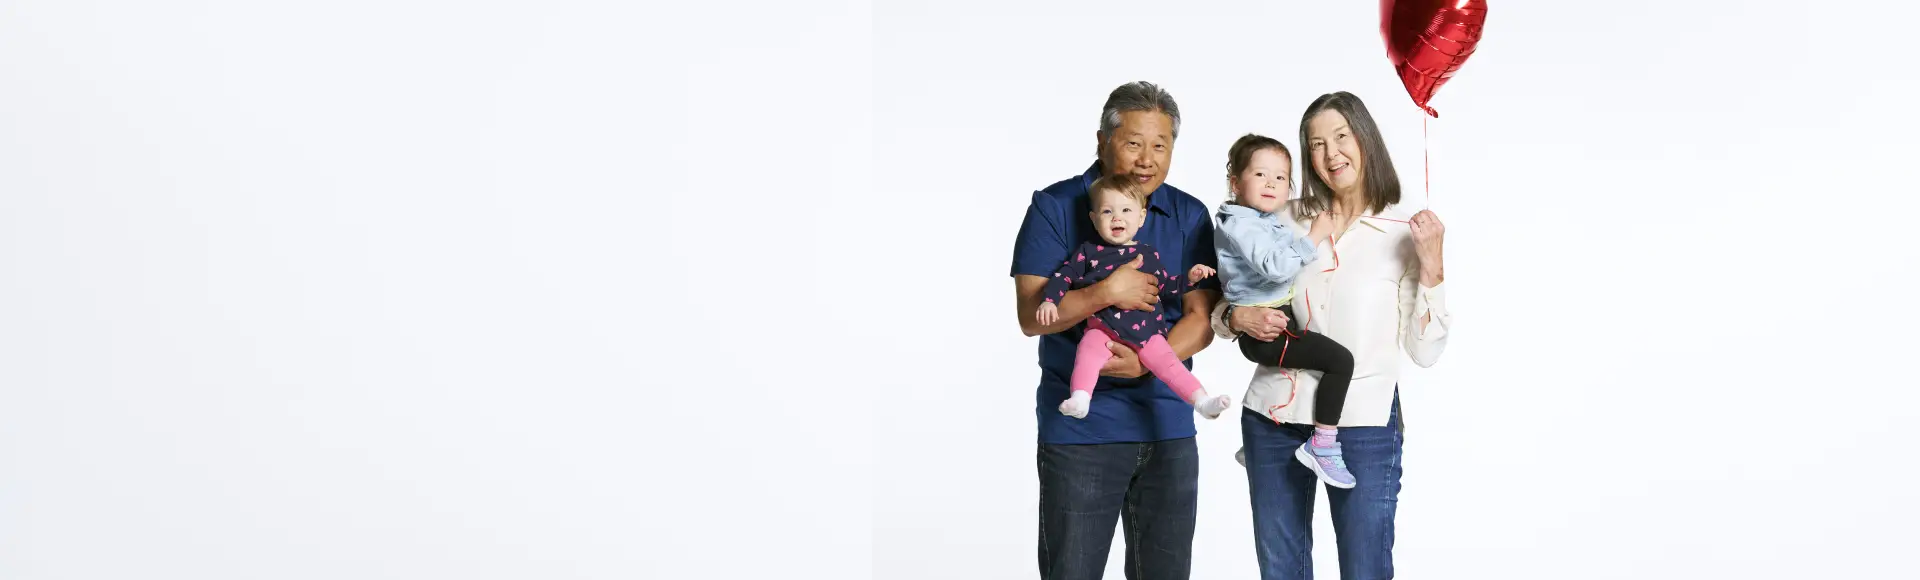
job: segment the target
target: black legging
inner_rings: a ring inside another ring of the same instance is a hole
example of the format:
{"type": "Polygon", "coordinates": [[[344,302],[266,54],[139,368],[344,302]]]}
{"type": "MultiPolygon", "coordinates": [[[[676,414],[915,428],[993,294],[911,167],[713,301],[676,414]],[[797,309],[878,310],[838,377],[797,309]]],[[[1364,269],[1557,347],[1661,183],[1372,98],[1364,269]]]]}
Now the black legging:
{"type": "Polygon", "coordinates": [[[1338,425],[1354,369],[1354,360],[1350,351],[1329,337],[1301,329],[1290,305],[1283,305],[1280,309],[1288,318],[1287,326],[1293,337],[1284,335],[1269,343],[1240,334],[1237,341],[1244,356],[1256,364],[1289,368],[1321,371],[1323,375],[1316,388],[1315,421],[1322,425],[1338,425]]]}

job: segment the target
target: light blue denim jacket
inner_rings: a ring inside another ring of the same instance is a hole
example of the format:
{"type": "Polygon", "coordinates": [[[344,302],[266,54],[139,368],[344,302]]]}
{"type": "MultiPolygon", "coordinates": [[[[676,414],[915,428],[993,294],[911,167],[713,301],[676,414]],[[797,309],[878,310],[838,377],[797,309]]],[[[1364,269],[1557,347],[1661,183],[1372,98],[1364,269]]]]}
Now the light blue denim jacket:
{"type": "Polygon", "coordinates": [[[1273,213],[1262,213],[1252,208],[1224,202],[1216,214],[1219,226],[1214,230],[1220,280],[1227,301],[1238,306],[1268,303],[1287,296],[1295,277],[1316,255],[1316,246],[1287,222],[1273,213]]]}

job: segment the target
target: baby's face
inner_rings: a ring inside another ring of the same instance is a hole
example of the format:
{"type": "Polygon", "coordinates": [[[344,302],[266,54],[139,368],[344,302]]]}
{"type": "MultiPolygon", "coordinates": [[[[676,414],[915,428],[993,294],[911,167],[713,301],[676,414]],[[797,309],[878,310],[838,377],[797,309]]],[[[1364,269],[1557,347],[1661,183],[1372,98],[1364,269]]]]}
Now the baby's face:
{"type": "Polygon", "coordinates": [[[1094,227],[1108,244],[1121,245],[1131,241],[1144,222],[1145,212],[1130,196],[1113,192],[1097,191],[1092,198],[1093,205],[1090,214],[1094,227]]]}

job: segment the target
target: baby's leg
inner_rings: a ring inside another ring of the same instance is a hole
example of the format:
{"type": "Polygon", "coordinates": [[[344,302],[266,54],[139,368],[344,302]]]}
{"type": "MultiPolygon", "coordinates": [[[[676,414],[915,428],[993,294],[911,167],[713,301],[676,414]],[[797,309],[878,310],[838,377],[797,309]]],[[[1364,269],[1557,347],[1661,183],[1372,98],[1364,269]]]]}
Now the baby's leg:
{"type": "Polygon", "coordinates": [[[1195,377],[1185,367],[1162,335],[1155,335],[1138,351],[1143,365],[1172,389],[1175,393],[1194,406],[1205,418],[1214,419],[1232,404],[1228,395],[1210,396],[1195,377]]]}
{"type": "Polygon", "coordinates": [[[1071,396],[1059,406],[1060,413],[1077,418],[1085,418],[1090,407],[1090,398],[1099,377],[1099,372],[1106,362],[1112,358],[1112,353],[1107,346],[1110,340],[1106,334],[1096,329],[1088,328],[1078,346],[1074,367],[1070,379],[1071,396]]]}

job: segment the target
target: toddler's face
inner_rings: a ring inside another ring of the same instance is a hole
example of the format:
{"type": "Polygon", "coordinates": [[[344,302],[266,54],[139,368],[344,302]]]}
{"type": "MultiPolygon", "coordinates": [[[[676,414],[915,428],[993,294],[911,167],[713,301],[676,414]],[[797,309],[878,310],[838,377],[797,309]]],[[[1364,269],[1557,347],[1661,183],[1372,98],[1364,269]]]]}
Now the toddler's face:
{"type": "Polygon", "coordinates": [[[1121,245],[1131,241],[1144,222],[1145,216],[1144,210],[1129,196],[1115,192],[1105,191],[1095,191],[1091,200],[1093,204],[1090,214],[1093,224],[1103,240],[1110,244],[1121,245]]]}
{"type": "Polygon", "coordinates": [[[1266,213],[1273,212],[1290,197],[1292,185],[1289,158],[1275,149],[1268,148],[1255,151],[1248,164],[1239,175],[1234,177],[1231,185],[1237,204],[1266,213]]]}

